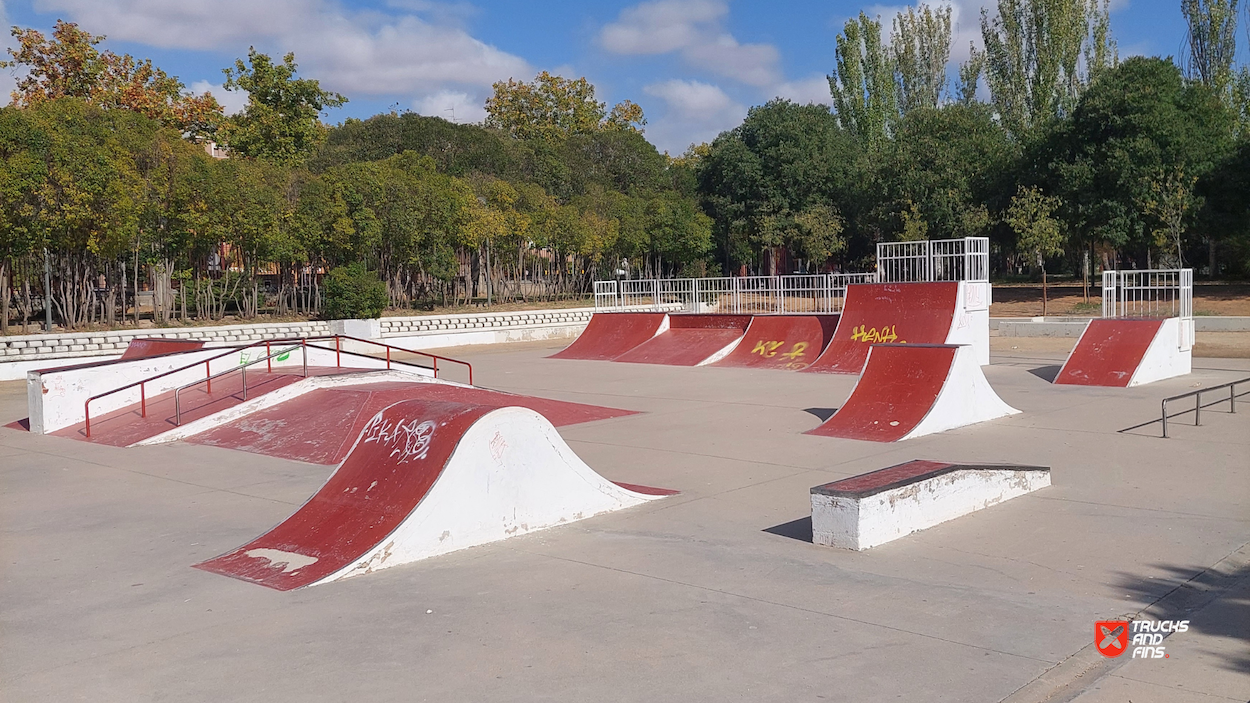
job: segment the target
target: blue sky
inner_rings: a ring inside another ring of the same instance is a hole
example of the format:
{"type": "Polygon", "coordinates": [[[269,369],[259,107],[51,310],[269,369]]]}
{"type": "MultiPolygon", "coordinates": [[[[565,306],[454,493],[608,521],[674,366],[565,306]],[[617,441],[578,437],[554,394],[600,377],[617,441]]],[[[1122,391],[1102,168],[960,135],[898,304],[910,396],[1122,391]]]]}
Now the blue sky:
{"type": "MultiPolygon", "coordinates": [[[[209,89],[228,107],[240,105],[241,96],[221,92],[222,69],[253,46],[274,55],[294,51],[302,73],[351,98],[347,106],[325,114],[329,122],[370,115],[396,107],[464,122],[480,121],[491,83],[511,77],[529,80],[541,69],[590,79],[608,105],[627,98],[641,104],[648,118],[647,136],[662,149],[676,154],[739,123],[747,108],[779,95],[803,102],[829,100],[825,76],[832,68],[834,39],[846,19],[864,9],[888,22],[903,5],[868,5],[852,2],[780,2],[705,0],[659,0],[648,2],[479,0],[443,2],[427,0],[0,0],[0,11],[6,24],[48,30],[58,17],[76,22],[91,33],[107,35],[106,48],[150,59],[198,91],[209,89]]],[[[1185,35],[1178,0],[1115,0],[1111,27],[1122,54],[1178,55],[1185,35]]],[[[952,65],[966,56],[969,40],[980,42],[978,17],[983,1],[956,0],[952,65]]],[[[10,91],[13,77],[0,75],[0,90],[10,91]]],[[[1238,43],[1250,44],[1243,26],[1238,43]]]]}

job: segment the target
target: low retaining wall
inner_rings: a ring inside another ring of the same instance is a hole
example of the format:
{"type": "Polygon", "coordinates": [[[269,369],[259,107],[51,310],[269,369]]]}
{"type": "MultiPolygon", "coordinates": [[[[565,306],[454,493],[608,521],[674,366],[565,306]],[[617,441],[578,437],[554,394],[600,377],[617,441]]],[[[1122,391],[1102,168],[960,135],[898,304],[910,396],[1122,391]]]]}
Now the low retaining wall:
{"type": "MultiPolygon", "coordinates": [[[[1090,319],[1089,317],[1071,318],[1052,317],[1048,318],[990,318],[990,329],[1003,337],[1039,337],[1076,338],[1080,337],[1090,319]]],[[[1199,316],[1194,318],[1195,332],[1241,332],[1250,331],[1250,317],[1240,316],[1199,316]]]]}
{"type": "MultiPolygon", "coordinates": [[[[27,372],[65,364],[49,363],[61,360],[90,357],[92,361],[118,359],[132,339],[138,337],[206,340],[205,348],[211,348],[286,337],[318,336],[332,334],[330,321],[315,321],[206,327],[158,328],[106,332],[41,334],[0,337],[0,381],[26,378],[27,372]]],[[[573,338],[586,326],[594,312],[593,308],[562,309],[382,318],[380,324],[382,339],[389,343],[416,349],[433,349],[452,346],[573,338]]]]}

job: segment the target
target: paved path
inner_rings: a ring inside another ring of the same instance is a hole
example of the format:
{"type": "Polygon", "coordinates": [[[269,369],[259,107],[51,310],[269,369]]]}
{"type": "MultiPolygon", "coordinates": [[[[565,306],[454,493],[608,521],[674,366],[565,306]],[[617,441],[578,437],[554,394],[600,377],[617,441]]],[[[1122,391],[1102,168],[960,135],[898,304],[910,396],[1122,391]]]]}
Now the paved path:
{"type": "MultiPolygon", "coordinates": [[[[747,369],[689,368],[545,359],[557,346],[530,344],[456,351],[473,363],[481,386],[646,412],[560,429],[582,458],[611,480],[681,489],[679,497],[572,525],[324,586],[284,594],[193,569],[189,565],[242,545],[292,513],[326,478],[327,468],[192,444],[126,449],[0,430],[0,701],[96,701],[787,701],[1245,701],[1250,699],[1250,546],[1250,413],[1205,412],[1203,427],[1174,426],[1174,440],[1157,439],[1157,426],[1116,432],[1156,416],[1160,397],[1250,374],[1250,360],[1203,359],[1193,375],[1132,389],[1056,387],[1046,381],[1062,361],[1062,354],[997,353],[986,375],[1002,398],[1024,414],[892,445],[802,435],[846,399],[855,378],[747,369]],[[807,543],[809,487],[915,458],[1051,465],[1055,486],[860,554],[807,543]],[[1191,618],[1191,631],[1168,638],[1169,660],[1121,662],[1091,654],[1093,623],[1153,606],[1154,616],[1191,618]]],[[[0,383],[0,425],[24,416],[25,386],[0,383]]]]}

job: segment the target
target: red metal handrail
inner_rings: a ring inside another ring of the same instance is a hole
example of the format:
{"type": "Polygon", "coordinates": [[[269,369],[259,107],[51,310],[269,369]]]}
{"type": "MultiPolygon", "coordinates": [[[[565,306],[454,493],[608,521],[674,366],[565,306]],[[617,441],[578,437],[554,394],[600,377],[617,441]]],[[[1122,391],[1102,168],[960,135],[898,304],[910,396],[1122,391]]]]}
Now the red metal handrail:
{"type": "MultiPolygon", "coordinates": [[[[473,386],[473,369],[470,363],[426,352],[399,347],[372,340],[343,335],[324,335],[311,337],[271,339],[233,347],[226,347],[227,351],[215,356],[95,395],[84,401],[85,433],[87,439],[91,437],[89,404],[93,401],[136,386],[140,387],[141,405],[141,417],[146,417],[146,383],[204,364],[206,372],[207,392],[211,394],[211,384],[212,376],[210,362],[263,344],[266,348],[266,357],[270,356],[271,345],[300,342],[306,347],[309,341],[335,340],[336,368],[342,368],[341,359],[341,340],[345,339],[375,345],[386,349],[387,370],[394,363],[425,368],[419,365],[401,361],[391,361],[391,349],[432,359],[432,370],[434,377],[438,378],[440,360],[466,366],[468,373],[468,385],[473,386]]],[[[345,352],[349,355],[376,358],[352,352],[345,352]]],[[[267,370],[272,373],[272,361],[268,359],[267,370]]],[[[316,348],[328,350],[328,348],[312,345],[316,348]]]]}

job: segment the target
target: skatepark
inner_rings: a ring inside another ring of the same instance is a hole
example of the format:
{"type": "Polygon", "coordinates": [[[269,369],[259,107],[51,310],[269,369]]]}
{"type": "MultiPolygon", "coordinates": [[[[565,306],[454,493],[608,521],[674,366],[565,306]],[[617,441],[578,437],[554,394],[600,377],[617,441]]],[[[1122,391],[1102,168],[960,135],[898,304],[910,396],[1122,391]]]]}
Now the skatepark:
{"type": "Polygon", "coordinates": [[[1245,701],[1250,677],[1244,634],[1250,627],[1249,414],[1207,398],[1199,426],[1178,415],[1161,438],[1161,399],[1250,377],[1250,359],[1190,358],[1184,311],[1144,333],[1086,330],[1071,354],[1004,344],[979,331],[991,303],[966,276],[955,282],[850,284],[842,308],[801,313],[598,312],[580,339],[439,349],[436,362],[397,349],[346,352],[342,340],[278,340],[247,350],[185,350],[0,383],[0,450],[5,476],[5,629],[21,646],[4,650],[5,693],[11,700],[547,700],[1245,701]],[[901,513],[882,512],[894,533],[850,548],[827,547],[816,495],[868,496],[933,480],[1044,472],[1046,479],[910,527],[901,513]],[[1190,620],[1190,630],[1166,638],[1166,660],[1103,657],[1095,648],[1094,622],[1125,619],[1190,620]],[[926,473],[886,484],[870,477],[915,460],[926,473]],[[173,379],[83,402],[120,384],[163,375],[173,379]],[[472,367],[467,381],[445,379],[459,361],[472,367]],[[883,301],[905,312],[892,317],[858,299],[883,301]],[[1121,337],[1134,340],[1128,363],[1115,346],[1121,337]]]}

